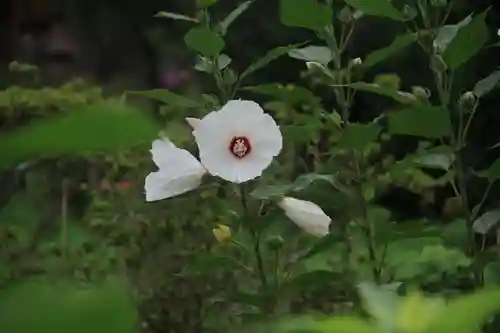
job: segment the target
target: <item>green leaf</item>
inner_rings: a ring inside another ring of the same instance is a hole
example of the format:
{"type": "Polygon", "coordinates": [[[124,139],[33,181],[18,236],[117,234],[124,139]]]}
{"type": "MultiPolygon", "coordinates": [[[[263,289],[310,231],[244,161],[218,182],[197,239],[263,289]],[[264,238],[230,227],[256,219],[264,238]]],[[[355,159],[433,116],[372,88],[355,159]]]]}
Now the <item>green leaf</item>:
{"type": "Polygon", "coordinates": [[[191,49],[207,57],[214,57],[218,55],[223,49],[225,45],[224,40],[218,35],[206,27],[192,27],[187,33],[184,38],[185,44],[191,49]]]}
{"type": "Polygon", "coordinates": [[[363,301],[364,307],[373,317],[382,328],[383,331],[392,331],[395,325],[395,316],[400,303],[400,299],[396,293],[376,286],[370,283],[361,283],[359,286],[360,295],[363,301]]]}
{"type": "Polygon", "coordinates": [[[252,86],[241,88],[242,90],[260,94],[272,97],[278,100],[286,102],[293,105],[308,103],[314,102],[316,99],[315,95],[309,90],[300,86],[285,86],[281,84],[272,83],[255,86],[252,86]]]}
{"type": "Polygon", "coordinates": [[[236,8],[221,22],[220,21],[219,27],[222,35],[226,34],[229,27],[238,17],[250,7],[255,0],[250,0],[242,3],[236,8]]]}
{"type": "Polygon", "coordinates": [[[271,50],[265,55],[249,66],[241,75],[241,79],[258,70],[264,67],[273,61],[287,54],[290,50],[294,49],[303,44],[304,43],[299,43],[301,44],[296,44],[287,46],[283,46],[275,48],[271,50]]]}
{"type": "Polygon", "coordinates": [[[288,55],[292,58],[305,61],[310,61],[319,63],[325,66],[329,64],[332,60],[332,53],[330,49],[324,46],[317,46],[311,45],[303,48],[293,49],[288,52],[288,55]]]}
{"type": "Polygon", "coordinates": [[[198,20],[194,18],[186,16],[181,14],[168,12],[164,11],[161,11],[154,15],[155,18],[167,18],[177,20],[181,20],[193,22],[198,23],[198,20]]]}
{"type": "Polygon", "coordinates": [[[390,0],[372,0],[368,1],[364,0],[345,0],[346,3],[355,9],[360,11],[367,15],[377,16],[382,17],[386,17],[394,20],[401,21],[405,21],[405,16],[398,10],[392,5],[390,0]]]}
{"type": "Polygon", "coordinates": [[[396,37],[392,43],[388,46],[384,48],[374,51],[367,56],[363,62],[363,66],[369,67],[373,66],[395,55],[407,47],[415,42],[418,38],[418,33],[411,33],[396,37]]]}
{"type": "Polygon", "coordinates": [[[500,289],[483,289],[472,294],[458,297],[450,301],[444,309],[440,311],[426,332],[433,333],[453,332],[454,333],[470,333],[477,332],[484,323],[492,316],[500,311],[500,289]]]}
{"type": "Polygon", "coordinates": [[[304,190],[308,187],[314,183],[318,181],[322,181],[332,184],[330,185],[335,185],[335,180],[333,176],[331,175],[317,174],[313,173],[311,174],[307,174],[299,176],[292,184],[292,191],[298,192],[304,190]]]}
{"type": "Polygon", "coordinates": [[[12,165],[34,157],[52,157],[67,154],[76,154],[90,151],[99,152],[122,149],[153,140],[157,136],[159,128],[149,117],[134,108],[119,103],[105,102],[75,110],[70,113],[31,123],[18,129],[12,133],[5,134],[0,137],[0,166],[12,165]]]}
{"type": "Polygon", "coordinates": [[[388,122],[388,131],[392,134],[419,136],[427,138],[440,138],[450,136],[452,132],[451,122],[448,111],[441,108],[428,105],[415,105],[414,107],[394,113],[389,115],[388,122]]]}
{"type": "Polygon", "coordinates": [[[409,93],[396,90],[390,87],[389,87],[374,83],[359,82],[355,82],[347,85],[346,86],[351,88],[357,90],[374,93],[380,95],[384,96],[389,97],[400,103],[405,104],[411,104],[417,101],[416,97],[409,93]]]}
{"type": "Polygon", "coordinates": [[[482,215],[473,222],[473,230],[477,233],[484,235],[485,235],[491,231],[497,225],[500,220],[500,209],[496,209],[487,212],[482,215]]]}
{"type": "Polygon", "coordinates": [[[258,199],[270,199],[268,198],[283,196],[290,192],[299,192],[304,190],[308,187],[314,183],[318,181],[324,181],[329,183],[335,186],[335,181],[333,176],[329,175],[315,174],[306,174],[298,177],[292,184],[278,185],[271,185],[259,186],[250,193],[251,196],[258,199]]]}
{"type": "Polygon", "coordinates": [[[500,70],[497,70],[486,77],[482,79],[476,83],[473,89],[473,92],[476,96],[481,97],[485,95],[492,90],[497,86],[499,81],[500,81],[500,70]]]}
{"type": "Polygon", "coordinates": [[[362,319],[356,317],[338,316],[319,322],[315,328],[318,332],[334,332],[357,333],[376,333],[380,332],[374,325],[369,323],[362,319]]]}
{"type": "Polygon", "coordinates": [[[499,158],[493,162],[488,169],[479,173],[478,174],[479,177],[485,177],[492,181],[494,181],[500,179],[500,158],[499,158]]]}
{"type": "Polygon", "coordinates": [[[38,216],[39,213],[30,198],[26,193],[19,192],[14,195],[7,204],[0,212],[0,225],[3,227],[8,227],[10,231],[14,233],[15,237],[17,243],[24,248],[29,248],[35,238],[35,236],[40,220],[38,216]]]}
{"type": "Polygon", "coordinates": [[[253,326],[249,332],[245,331],[246,333],[255,332],[263,332],[296,333],[301,332],[334,333],[379,333],[377,327],[367,322],[366,320],[352,316],[333,316],[316,318],[311,316],[303,316],[288,317],[275,321],[271,324],[263,327],[262,324],[259,326],[253,326]]]}
{"type": "Polygon", "coordinates": [[[153,89],[155,90],[137,91],[132,91],[126,92],[130,94],[141,96],[167,104],[167,105],[182,108],[196,108],[201,107],[204,105],[197,101],[192,100],[188,98],[177,94],[165,89],[153,89]]]}
{"type": "Polygon", "coordinates": [[[419,292],[413,292],[403,298],[402,303],[400,306],[397,317],[397,332],[427,332],[427,329],[441,309],[444,307],[444,299],[435,297],[433,298],[430,297],[426,298],[419,292]]]}
{"type": "Polygon", "coordinates": [[[308,272],[298,275],[290,280],[283,283],[283,288],[286,290],[292,290],[303,291],[311,289],[315,289],[328,286],[332,281],[338,281],[343,277],[341,273],[337,272],[333,272],[328,270],[316,270],[308,272]]]}
{"type": "MultiPolygon", "coordinates": [[[[213,72],[213,68],[212,64],[210,60],[204,57],[200,57],[197,62],[195,66],[195,69],[202,72],[211,73],[213,72]]],[[[218,56],[217,61],[217,67],[220,71],[221,70],[225,69],[232,61],[232,59],[228,56],[223,53],[218,56]]]]}
{"type": "Polygon", "coordinates": [[[291,190],[291,184],[288,184],[284,185],[271,185],[259,186],[255,188],[251,193],[250,191],[250,196],[254,197],[254,198],[263,200],[268,199],[275,197],[278,197],[283,196],[291,190]]]}
{"type": "Polygon", "coordinates": [[[469,15],[458,23],[453,25],[446,25],[440,28],[437,35],[434,40],[434,44],[437,48],[440,54],[445,50],[446,46],[454,39],[457,33],[460,28],[466,25],[471,21],[472,17],[473,16],[469,15]]]}
{"type": "Polygon", "coordinates": [[[459,67],[479,52],[487,42],[489,33],[485,20],[488,10],[476,16],[468,23],[460,28],[459,29],[456,35],[447,46],[442,55],[443,60],[450,69],[454,69],[459,67]]]}
{"type": "Polygon", "coordinates": [[[452,151],[451,147],[445,146],[439,146],[419,154],[411,161],[421,167],[428,168],[442,169],[443,170],[448,171],[452,165],[455,159],[455,155],[452,151]]]}
{"type": "Polygon", "coordinates": [[[323,5],[313,0],[280,0],[280,19],[282,24],[291,27],[298,27],[313,30],[319,30],[332,23],[333,17],[333,10],[329,6],[323,5]]]}
{"type": "Polygon", "coordinates": [[[337,144],[338,147],[344,149],[350,149],[354,150],[361,151],[367,147],[372,142],[376,141],[382,129],[383,128],[375,123],[371,123],[369,124],[353,124],[346,128],[337,144]]]}
{"type": "Polygon", "coordinates": [[[201,9],[204,8],[209,7],[217,3],[220,0],[197,0],[197,7],[201,9]]]}
{"type": "Polygon", "coordinates": [[[331,233],[321,238],[304,254],[300,256],[297,260],[298,261],[305,260],[312,257],[321,252],[332,249],[335,246],[341,242],[342,242],[342,238],[338,235],[331,233]]]}
{"type": "Polygon", "coordinates": [[[42,332],[63,333],[70,331],[74,333],[135,333],[139,323],[136,308],[131,296],[122,282],[112,280],[104,284],[98,285],[77,286],[70,283],[59,281],[48,283],[33,281],[23,283],[19,285],[14,285],[0,293],[0,319],[2,331],[12,333],[38,333],[42,332]]]}

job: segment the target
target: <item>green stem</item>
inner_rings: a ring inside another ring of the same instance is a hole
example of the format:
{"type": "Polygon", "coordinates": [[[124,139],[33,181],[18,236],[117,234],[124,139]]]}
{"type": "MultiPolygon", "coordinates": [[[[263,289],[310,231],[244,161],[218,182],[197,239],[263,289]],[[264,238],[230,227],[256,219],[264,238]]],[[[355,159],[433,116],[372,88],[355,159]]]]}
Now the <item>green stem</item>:
{"type": "MultiPolygon", "coordinates": [[[[260,233],[255,230],[251,224],[249,224],[250,233],[252,237],[253,243],[253,250],[256,258],[257,266],[257,273],[261,282],[262,292],[267,294],[268,288],[268,284],[267,277],[265,272],[261,250],[261,240],[260,233]]],[[[244,184],[240,184],[239,190],[240,188],[241,203],[243,208],[245,219],[249,219],[250,215],[248,204],[246,189],[244,184]]],[[[262,310],[269,310],[267,308],[262,310]]]]}
{"type": "Polygon", "coordinates": [[[368,242],[368,251],[372,274],[374,280],[377,284],[380,283],[380,274],[379,265],[376,254],[376,240],[375,227],[373,221],[369,218],[368,213],[368,208],[363,192],[362,182],[361,177],[361,168],[359,158],[355,152],[355,159],[357,174],[357,189],[359,201],[361,208],[362,213],[363,223],[362,229],[368,242]]]}
{"type": "Polygon", "coordinates": [[[61,226],[60,233],[61,251],[65,259],[68,259],[68,180],[63,178],[61,185],[61,190],[62,194],[61,199],[61,226]]]}
{"type": "Polygon", "coordinates": [[[280,281],[279,277],[280,267],[280,251],[281,250],[277,249],[275,251],[275,262],[274,277],[274,281],[276,290],[280,289],[279,288],[279,281],[280,281]]]}
{"type": "MultiPolygon", "coordinates": [[[[370,262],[371,262],[373,278],[376,283],[380,283],[380,275],[379,264],[376,257],[376,242],[375,227],[368,217],[368,206],[363,194],[362,181],[356,183],[359,202],[361,207],[363,223],[362,229],[368,241],[368,249],[370,262]]],[[[342,55],[343,49],[347,43],[351,35],[353,28],[348,32],[347,36],[342,36],[342,42],[340,48],[337,42],[333,25],[331,25],[324,32],[323,38],[331,50],[333,58],[333,62],[336,70],[341,70],[342,66],[342,55]]],[[[342,85],[345,81],[337,79],[334,83],[334,91],[337,98],[337,102],[341,110],[341,116],[344,128],[348,128],[349,124],[350,103],[354,95],[349,94],[350,88],[345,89],[342,85]]],[[[358,181],[361,178],[361,163],[357,152],[354,152],[354,163],[356,164],[358,181]]],[[[348,250],[343,259],[347,270],[349,271],[350,263],[349,256],[350,250],[348,250]]],[[[347,232],[345,232],[344,239],[347,245],[348,249],[351,247],[347,232]]]]}
{"type": "MultiPolygon", "coordinates": [[[[477,254],[473,228],[473,217],[469,207],[466,182],[464,161],[462,153],[466,138],[466,133],[470,125],[471,117],[465,124],[463,110],[458,109],[458,127],[456,133],[452,133],[451,141],[455,154],[454,169],[456,173],[457,184],[457,188],[463,209],[466,215],[465,220],[466,228],[468,236],[468,242],[467,251],[469,255],[474,256],[477,254]]],[[[434,76],[435,83],[438,91],[441,107],[451,113],[451,92],[453,81],[453,72],[448,73],[436,67],[432,61],[433,51],[421,44],[425,51],[431,59],[431,70],[434,76]]],[[[482,272],[478,271],[473,272],[475,282],[478,287],[482,284],[482,272]]]]}

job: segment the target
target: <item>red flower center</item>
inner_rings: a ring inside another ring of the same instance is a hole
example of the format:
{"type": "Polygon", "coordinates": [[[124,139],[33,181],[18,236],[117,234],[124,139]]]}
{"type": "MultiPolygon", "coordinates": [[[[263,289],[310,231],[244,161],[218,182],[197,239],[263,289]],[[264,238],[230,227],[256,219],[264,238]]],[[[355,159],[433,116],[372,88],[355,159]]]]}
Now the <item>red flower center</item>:
{"type": "Polygon", "coordinates": [[[238,137],[233,137],[233,138],[230,142],[228,148],[231,154],[235,156],[236,158],[240,159],[246,156],[252,151],[252,147],[250,141],[247,137],[241,136],[236,136],[238,137]]]}

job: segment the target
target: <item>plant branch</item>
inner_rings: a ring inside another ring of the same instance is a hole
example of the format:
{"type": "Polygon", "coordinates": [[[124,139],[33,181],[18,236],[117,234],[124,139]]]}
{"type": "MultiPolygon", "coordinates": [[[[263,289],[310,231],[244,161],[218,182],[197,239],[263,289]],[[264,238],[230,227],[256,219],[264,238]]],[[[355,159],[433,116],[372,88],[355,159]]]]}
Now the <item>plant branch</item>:
{"type": "MultiPolygon", "coordinates": [[[[257,272],[261,282],[261,284],[264,290],[267,290],[268,283],[264,268],[263,260],[260,248],[260,234],[255,230],[250,223],[249,229],[250,227],[250,231],[253,241],[253,250],[256,258],[257,264],[257,272]]],[[[244,215],[247,220],[250,215],[247,199],[246,189],[244,184],[240,184],[239,189],[240,189],[241,203],[244,211],[244,215]]]]}

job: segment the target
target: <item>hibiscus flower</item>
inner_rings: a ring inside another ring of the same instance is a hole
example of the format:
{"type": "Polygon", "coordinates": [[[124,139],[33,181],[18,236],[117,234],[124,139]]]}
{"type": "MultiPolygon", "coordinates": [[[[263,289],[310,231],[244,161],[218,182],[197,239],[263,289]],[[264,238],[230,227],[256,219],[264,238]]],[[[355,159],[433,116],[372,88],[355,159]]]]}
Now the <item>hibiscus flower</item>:
{"type": "Polygon", "coordinates": [[[282,135],[279,127],[271,116],[265,113],[261,107],[255,102],[246,100],[231,100],[219,110],[211,112],[202,119],[190,118],[186,119],[193,128],[193,133],[199,149],[201,163],[209,173],[230,182],[237,183],[243,183],[256,178],[260,176],[282,149],[282,135]]]}
{"type": "Polygon", "coordinates": [[[176,147],[167,137],[160,140],[155,140],[152,144],[151,152],[154,163],[158,166],[158,171],[152,172],[146,177],[145,182],[146,201],[156,201],[179,195],[197,188],[201,184],[202,178],[206,171],[197,159],[186,150],[176,147]]]}

